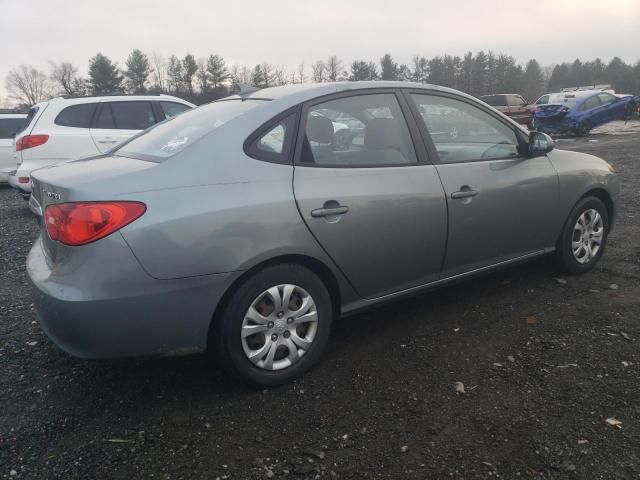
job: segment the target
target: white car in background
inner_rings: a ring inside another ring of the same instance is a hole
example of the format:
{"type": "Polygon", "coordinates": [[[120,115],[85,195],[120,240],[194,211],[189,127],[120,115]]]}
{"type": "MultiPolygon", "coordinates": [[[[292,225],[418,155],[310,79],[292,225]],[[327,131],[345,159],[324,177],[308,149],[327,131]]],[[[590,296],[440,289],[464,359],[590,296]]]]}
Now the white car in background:
{"type": "Polygon", "coordinates": [[[21,193],[25,199],[29,199],[31,188],[31,172],[42,167],[58,164],[77,159],[105,153],[139,132],[189,109],[196,108],[193,104],[179,98],[166,95],[121,95],[115,96],[64,98],[57,98],[34,105],[28,115],[28,124],[15,140],[15,149],[17,165],[8,182],[21,193]]]}
{"type": "Polygon", "coordinates": [[[9,172],[16,169],[16,157],[14,144],[14,140],[24,127],[26,123],[27,114],[21,113],[0,113],[0,183],[7,183],[9,179],[9,172]]]}

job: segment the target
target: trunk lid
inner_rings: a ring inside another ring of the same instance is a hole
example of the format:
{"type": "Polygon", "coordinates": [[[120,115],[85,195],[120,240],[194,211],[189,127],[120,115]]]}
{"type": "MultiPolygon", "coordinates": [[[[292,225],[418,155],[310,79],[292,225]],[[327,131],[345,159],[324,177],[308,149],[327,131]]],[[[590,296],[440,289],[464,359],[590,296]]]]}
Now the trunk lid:
{"type": "Polygon", "coordinates": [[[32,172],[33,187],[32,192],[33,203],[32,210],[40,210],[43,216],[41,222],[43,247],[48,261],[55,263],[62,251],[81,247],[68,247],[52,240],[47,233],[44,217],[47,206],[53,204],[77,201],[84,201],[117,200],[122,198],[123,193],[137,191],[144,182],[140,182],[140,177],[157,167],[155,163],[130,158],[111,156],[102,156],[89,159],[70,162],[60,165],[42,168],[32,172]],[[138,180],[134,185],[134,177],[138,180]]]}
{"type": "Polygon", "coordinates": [[[560,118],[564,116],[568,113],[569,109],[567,106],[559,104],[549,104],[545,105],[537,105],[535,112],[535,118],[560,118]]]}

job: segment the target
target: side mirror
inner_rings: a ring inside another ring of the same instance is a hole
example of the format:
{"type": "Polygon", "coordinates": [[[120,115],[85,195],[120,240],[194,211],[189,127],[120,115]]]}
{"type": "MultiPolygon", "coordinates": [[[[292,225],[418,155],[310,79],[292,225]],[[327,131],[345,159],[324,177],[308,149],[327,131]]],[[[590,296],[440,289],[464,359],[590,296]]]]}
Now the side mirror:
{"type": "Polygon", "coordinates": [[[548,135],[542,132],[532,131],[529,136],[529,152],[530,156],[539,156],[544,155],[548,153],[554,149],[554,140],[548,135]]]}

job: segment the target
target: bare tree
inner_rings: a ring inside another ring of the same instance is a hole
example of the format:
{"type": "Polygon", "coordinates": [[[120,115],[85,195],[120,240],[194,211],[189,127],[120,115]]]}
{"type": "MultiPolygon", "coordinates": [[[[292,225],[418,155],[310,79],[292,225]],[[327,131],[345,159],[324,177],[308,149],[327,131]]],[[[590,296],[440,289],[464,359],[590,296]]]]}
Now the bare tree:
{"type": "Polygon", "coordinates": [[[207,70],[207,61],[205,57],[200,57],[197,61],[197,70],[196,77],[198,85],[202,94],[206,94],[210,87],[210,78],[209,74],[207,70]]]}
{"type": "Polygon", "coordinates": [[[5,84],[6,89],[11,97],[23,103],[31,105],[49,99],[52,95],[52,90],[46,74],[30,65],[23,64],[10,70],[6,77],[5,84]]]}
{"type": "Polygon", "coordinates": [[[322,82],[325,77],[325,71],[326,67],[323,61],[319,60],[319,61],[312,63],[312,76],[313,82],[318,83],[322,82]]]}
{"type": "Polygon", "coordinates": [[[62,62],[58,63],[51,61],[49,63],[51,69],[50,76],[50,80],[60,89],[60,93],[64,95],[75,96],[79,96],[84,94],[86,89],[85,82],[78,74],[78,69],[71,62],[62,62]]]}
{"type": "Polygon", "coordinates": [[[333,82],[337,81],[344,76],[343,68],[344,69],[342,62],[337,56],[333,55],[327,61],[325,65],[325,77],[327,81],[333,82]]]}
{"type": "Polygon", "coordinates": [[[297,82],[299,83],[303,83],[306,81],[305,64],[303,60],[298,66],[297,74],[298,74],[297,78],[297,82]]]}
{"type": "Polygon", "coordinates": [[[167,63],[165,59],[160,53],[154,52],[151,57],[152,67],[152,74],[153,90],[161,93],[166,91],[166,73],[167,63]]]}
{"type": "Polygon", "coordinates": [[[240,66],[234,65],[231,69],[230,77],[232,82],[233,89],[237,91],[239,88],[239,84],[252,85],[252,70],[245,65],[240,66]]]}
{"type": "Polygon", "coordinates": [[[286,67],[281,66],[276,68],[275,68],[273,76],[273,83],[277,86],[281,86],[290,83],[290,79],[286,67]]]}

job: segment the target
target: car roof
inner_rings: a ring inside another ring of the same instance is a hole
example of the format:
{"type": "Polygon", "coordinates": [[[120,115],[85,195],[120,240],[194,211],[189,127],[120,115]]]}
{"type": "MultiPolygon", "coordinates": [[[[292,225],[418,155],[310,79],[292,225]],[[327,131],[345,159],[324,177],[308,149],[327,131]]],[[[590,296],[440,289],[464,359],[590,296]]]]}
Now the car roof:
{"type": "Polygon", "coordinates": [[[159,100],[172,101],[188,105],[195,107],[195,105],[181,98],[163,94],[155,95],[127,95],[123,94],[121,95],[104,95],[73,97],[56,97],[51,99],[50,102],[72,104],[90,103],[94,102],[109,101],[129,101],[152,100],[159,100]]]}
{"type": "Polygon", "coordinates": [[[242,100],[250,99],[257,100],[270,100],[280,104],[293,104],[308,101],[328,94],[362,90],[381,89],[393,89],[397,88],[421,90],[446,93],[452,94],[479,102],[477,98],[454,89],[430,84],[400,81],[342,81],[338,82],[311,83],[305,84],[292,84],[255,90],[249,93],[232,95],[217,101],[242,100]]]}

